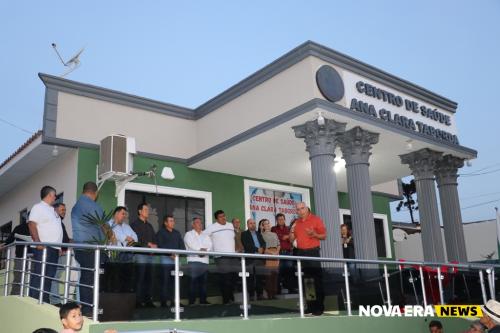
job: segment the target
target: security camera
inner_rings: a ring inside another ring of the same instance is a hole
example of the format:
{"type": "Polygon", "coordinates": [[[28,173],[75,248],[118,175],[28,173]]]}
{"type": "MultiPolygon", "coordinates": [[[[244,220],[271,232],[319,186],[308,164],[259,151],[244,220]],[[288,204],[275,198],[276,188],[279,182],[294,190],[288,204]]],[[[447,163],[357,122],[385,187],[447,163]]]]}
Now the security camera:
{"type": "Polygon", "coordinates": [[[161,174],[161,178],[168,180],[172,180],[175,179],[175,176],[173,172],[172,168],[168,167],[164,167],[162,170],[161,174]]]}

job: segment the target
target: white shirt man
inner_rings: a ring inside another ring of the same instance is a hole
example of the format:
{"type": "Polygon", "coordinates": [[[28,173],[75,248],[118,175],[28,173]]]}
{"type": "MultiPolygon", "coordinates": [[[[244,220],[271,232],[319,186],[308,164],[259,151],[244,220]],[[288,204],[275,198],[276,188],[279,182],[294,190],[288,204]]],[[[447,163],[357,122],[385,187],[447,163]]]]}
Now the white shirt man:
{"type": "MultiPolygon", "coordinates": [[[[212,242],[214,252],[220,252],[235,253],[235,231],[233,226],[231,223],[227,223],[225,214],[222,210],[218,210],[213,214],[217,222],[208,226],[202,234],[209,236],[212,242]]],[[[219,285],[223,300],[223,304],[228,304],[234,301],[233,290],[236,276],[235,273],[239,268],[239,262],[233,258],[227,257],[216,257],[215,260],[217,272],[219,273],[219,285]]]]}
{"type": "Polygon", "coordinates": [[[63,236],[63,232],[60,217],[51,205],[50,205],[45,201],[43,200],[33,206],[30,212],[28,220],[36,225],[38,236],[40,242],[47,242],[62,243],[63,236]]]}
{"type": "MultiPolygon", "coordinates": [[[[189,305],[194,304],[197,296],[199,296],[200,304],[209,304],[207,301],[207,287],[208,269],[209,257],[201,255],[189,255],[187,259],[189,267],[190,282],[189,297],[189,305]]],[[[202,232],[203,228],[201,218],[194,218],[192,224],[192,230],[186,233],[184,237],[184,241],[186,250],[201,251],[212,251],[212,243],[210,237],[206,234],[202,232]]]]}
{"type": "Polygon", "coordinates": [[[208,236],[211,240],[214,252],[224,252],[235,253],[235,233],[234,228],[232,224],[226,222],[225,215],[222,211],[219,215],[216,222],[208,226],[203,232],[203,234],[208,236]]]}
{"type": "MultiPolygon", "coordinates": [[[[56,190],[50,186],[43,186],[40,192],[41,201],[33,206],[28,219],[29,221],[28,225],[33,242],[62,243],[63,237],[63,232],[61,220],[59,215],[52,206],[54,204],[56,196],[56,190]]],[[[57,267],[51,264],[57,264],[59,257],[60,248],[56,246],[52,247],[46,247],[46,255],[45,259],[48,264],[45,268],[45,274],[46,278],[44,284],[43,302],[49,303],[49,296],[51,288],[52,280],[55,276],[57,267]]],[[[33,269],[33,274],[30,280],[30,296],[39,300],[40,279],[41,269],[41,263],[45,246],[38,245],[33,252],[35,261],[33,269]]]]}
{"type": "MultiPolygon", "coordinates": [[[[186,250],[199,251],[212,251],[212,242],[209,236],[203,233],[202,232],[201,220],[196,218],[193,222],[193,229],[185,234],[184,239],[186,250]]],[[[210,263],[209,262],[209,256],[190,255],[186,258],[188,262],[198,262],[206,264],[210,263]]]]}

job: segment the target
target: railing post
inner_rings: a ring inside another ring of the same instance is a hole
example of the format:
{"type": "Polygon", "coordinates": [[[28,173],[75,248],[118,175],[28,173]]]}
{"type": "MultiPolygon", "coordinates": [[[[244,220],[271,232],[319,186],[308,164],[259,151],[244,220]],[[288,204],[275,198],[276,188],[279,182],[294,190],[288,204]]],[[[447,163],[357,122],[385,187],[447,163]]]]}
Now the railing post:
{"type": "Polygon", "coordinates": [[[20,287],[20,295],[22,298],[24,293],[25,279],[26,264],[27,256],[27,245],[24,245],[23,248],[22,270],[21,274],[20,287]]]}
{"type": "Polygon", "coordinates": [[[425,286],[425,282],[424,278],[423,269],[421,265],[419,265],[419,271],[421,283],[422,292],[423,298],[423,302],[425,307],[427,306],[427,302],[425,286]]]}
{"type": "Polygon", "coordinates": [[[389,283],[389,277],[387,269],[387,265],[385,263],[384,266],[384,276],[386,288],[387,303],[389,307],[390,306],[392,305],[390,292],[389,283]]]}
{"type": "Polygon", "coordinates": [[[492,275],[492,268],[488,269],[486,269],[486,270],[488,277],[488,283],[490,294],[490,299],[496,300],[495,299],[495,295],[493,282],[492,275]]]}
{"type": "Polygon", "coordinates": [[[246,320],[248,319],[248,302],[247,283],[247,274],[248,274],[246,270],[246,261],[245,257],[241,257],[241,274],[242,282],[243,312],[243,319],[246,320]]]}
{"type": "Polygon", "coordinates": [[[496,296],[495,279],[495,271],[493,266],[492,268],[492,287],[493,291],[492,295],[492,299],[496,300],[496,296]]]}
{"type": "Polygon", "coordinates": [[[94,276],[93,297],[93,312],[92,319],[97,322],[98,321],[99,307],[99,291],[100,269],[100,249],[96,247],[95,251],[94,266],[94,276]]]}
{"type": "Polygon", "coordinates": [[[179,255],[175,253],[174,257],[175,265],[175,271],[174,282],[175,288],[174,286],[175,294],[175,321],[180,321],[180,292],[179,265],[179,255]]]}
{"type": "Polygon", "coordinates": [[[442,267],[438,266],[437,273],[439,291],[440,299],[440,304],[443,305],[444,305],[444,296],[443,292],[442,279],[441,268],[442,267]]]}
{"type": "Polygon", "coordinates": [[[44,289],[45,279],[46,264],[47,252],[47,248],[45,245],[42,251],[42,258],[40,278],[39,293],[39,304],[43,304],[44,289]]]}
{"type": "Polygon", "coordinates": [[[9,276],[10,267],[11,253],[11,248],[9,247],[6,248],[7,253],[6,258],[6,269],[5,273],[4,292],[4,296],[7,296],[8,294],[9,276]]]}
{"type": "Polygon", "coordinates": [[[481,270],[479,270],[479,274],[481,287],[482,296],[483,300],[483,304],[485,304],[487,303],[487,299],[486,290],[484,283],[484,278],[483,271],[481,270]]]}
{"type": "MultiPolygon", "coordinates": [[[[416,303],[419,304],[420,304],[418,296],[415,285],[415,279],[413,278],[413,274],[411,270],[409,270],[410,280],[414,293],[416,299],[416,303]]],[[[402,268],[400,264],[399,266],[400,274],[402,274],[402,268]]],[[[401,276],[402,278],[402,275],[401,276]]]]}
{"type": "Polygon", "coordinates": [[[301,261],[299,258],[297,261],[297,276],[298,280],[299,298],[299,305],[300,317],[303,318],[304,316],[304,299],[303,292],[302,273],[302,266],[301,261]]]}
{"type": "Polygon", "coordinates": [[[29,295],[31,279],[31,271],[33,256],[31,256],[31,257],[27,262],[28,267],[27,268],[27,277],[26,286],[27,286],[25,290],[25,297],[28,297],[29,295]]]}
{"type": "Polygon", "coordinates": [[[349,278],[348,265],[345,261],[344,264],[344,276],[345,280],[346,296],[346,303],[348,316],[352,316],[351,303],[350,295],[349,278]]]}
{"type": "Polygon", "coordinates": [[[69,288],[70,270],[71,260],[72,250],[71,248],[67,248],[66,255],[65,272],[64,291],[64,298],[62,303],[65,304],[67,303],[69,295],[69,288]]]}

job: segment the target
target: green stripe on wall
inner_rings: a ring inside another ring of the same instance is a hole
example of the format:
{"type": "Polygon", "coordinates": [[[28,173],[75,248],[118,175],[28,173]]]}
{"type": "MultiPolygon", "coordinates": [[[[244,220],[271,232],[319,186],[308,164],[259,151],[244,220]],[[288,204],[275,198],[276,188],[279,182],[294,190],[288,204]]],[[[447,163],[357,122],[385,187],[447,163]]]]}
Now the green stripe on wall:
{"type": "MultiPolygon", "coordinates": [[[[243,183],[244,179],[250,179],[279,184],[303,187],[299,185],[277,182],[270,180],[249,178],[228,174],[201,170],[187,167],[186,164],[137,156],[134,159],[134,171],[147,171],[154,163],[160,171],[165,166],[172,167],[176,179],[168,181],[158,177],[158,185],[172,187],[212,192],[212,211],[223,209],[229,218],[237,217],[244,220],[244,192],[243,183]]],[[[90,180],[95,181],[96,175],[96,169],[99,159],[99,150],[80,148],[78,155],[78,176],[77,187],[79,194],[85,182],[90,180]]],[[[117,203],[115,196],[115,185],[111,182],[106,182],[100,192],[98,201],[106,211],[113,210],[117,203]]],[[[373,212],[388,215],[389,227],[391,224],[390,215],[389,198],[381,195],[373,195],[373,212]]],[[[347,193],[339,192],[339,200],[340,208],[349,209],[349,199],[347,193]]],[[[154,180],[146,177],[141,177],[134,180],[135,183],[154,184],[154,180]]],[[[310,187],[311,197],[311,207],[314,212],[314,195],[310,187]]],[[[391,242],[392,246],[392,232],[390,232],[391,242]]]]}

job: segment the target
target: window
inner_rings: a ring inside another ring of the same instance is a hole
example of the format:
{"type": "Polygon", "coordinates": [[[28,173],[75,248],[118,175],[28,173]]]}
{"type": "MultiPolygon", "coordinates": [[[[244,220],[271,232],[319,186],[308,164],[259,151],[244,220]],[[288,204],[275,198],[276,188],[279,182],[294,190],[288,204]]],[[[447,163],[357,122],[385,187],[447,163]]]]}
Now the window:
{"type": "Polygon", "coordinates": [[[147,202],[150,207],[150,215],[148,220],[152,225],[156,233],[162,224],[164,216],[169,215],[173,215],[176,222],[175,228],[182,234],[191,230],[191,222],[194,217],[200,217],[205,223],[205,200],[200,198],[194,198],[179,196],[164,194],[155,194],[151,193],[127,190],[125,193],[125,205],[129,211],[129,219],[131,223],[137,219],[137,208],[140,203],[147,202]]]}
{"type": "MultiPolygon", "coordinates": [[[[0,243],[4,243],[12,232],[12,221],[6,223],[1,226],[0,227],[0,243]]],[[[7,251],[0,251],[0,269],[4,269],[6,265],[6,259],[7,251]]]]}
{"type": "Polygon", "coordinates": [[[56,198],[54,204],[57,204],[64,203],[64,192],[62,192],[58,194],[57,193],[56,198]]]}
{"type": "Polygon", "coordinates": [[[28,209],[26,208],[22,210],[21,210],[19,214],[20,214],[19,220],[20,224],[28,222],[29,214],[28,209]]]}
{"type": "MultiPolygon", "coordinates": [[[[388,233],[388,223],[386,215],[378,214],[374,214],[375,236],[376,237],[377,253],[378,257],[392,257],[390,242],[390,239],[388,233]]],[[[344,223],[348,225],[351,230],[352,230],[351,212],[348,210],[341,209],[341,224],[344,223]]],[[[356,239],[354,239],[354,245],[356,248],[356,239]]]]}
{"type": "Polygon", "coordinates": [[[11,233],[12,231],[12,221],[11,221],[7,223],[6,223],[1,226],[0,227],[0,242],[5,242],[11,233]]]}

